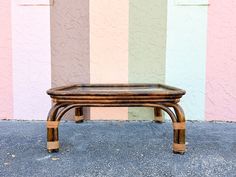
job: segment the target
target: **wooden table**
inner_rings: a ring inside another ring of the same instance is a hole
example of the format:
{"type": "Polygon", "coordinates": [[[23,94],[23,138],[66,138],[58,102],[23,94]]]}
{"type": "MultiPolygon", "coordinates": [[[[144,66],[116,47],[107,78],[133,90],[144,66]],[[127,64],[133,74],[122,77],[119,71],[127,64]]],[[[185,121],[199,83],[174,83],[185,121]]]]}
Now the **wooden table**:
{"type": "Polygon", "coordinates": [[[47,122],[47,148],[49,152],[54,152],[59,150],[58,126],[60,121],[65,113],[74,108],[75,108],[75,116],[76,122],[83,122],[83,107],[153,107],[154,109],[155,121],[160,123],[163,122],[161,111],[166,112],[171,118],[173,125],[173,152],[176,153],[184,154],[186,148],[185,145],[185,118],[183,110],[178,103],[180,99],[185,93],[185,91],[174,87],[160,84],[79,84],[54,88],[47,91],[51,98],[53,103],[53,105],[48,115],[47,122]]]}

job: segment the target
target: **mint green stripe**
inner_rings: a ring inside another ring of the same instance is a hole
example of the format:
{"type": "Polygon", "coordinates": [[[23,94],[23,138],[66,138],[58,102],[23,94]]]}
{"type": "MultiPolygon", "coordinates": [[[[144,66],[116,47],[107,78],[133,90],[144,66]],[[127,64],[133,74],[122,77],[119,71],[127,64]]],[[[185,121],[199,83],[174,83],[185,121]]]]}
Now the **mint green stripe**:
{"type": "MultiPolygon", "coordinates": [[[[143,0],[130,0],[129,4],[130,8],[129,13],[129,83],[163,83],[165,80],[165,63],[166,41],[166,35],[167,13],[167,0],[151,0],[147,1],[143,0]]],[[[153,119],[153,110],[146,108],[129,108],[129,120],[148,120],[153,119]]]]}

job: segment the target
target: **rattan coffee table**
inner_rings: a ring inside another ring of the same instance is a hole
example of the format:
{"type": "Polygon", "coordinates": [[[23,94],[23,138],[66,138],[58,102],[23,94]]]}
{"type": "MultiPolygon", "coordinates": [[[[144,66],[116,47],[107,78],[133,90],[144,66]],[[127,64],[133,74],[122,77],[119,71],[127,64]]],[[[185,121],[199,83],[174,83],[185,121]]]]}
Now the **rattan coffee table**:
{"type": "Polygon", "coordinates": [[[171,118],[173,125],[173,152],[175,153],[184,154],[186,148],[185,145],[185,132],[186,128],[185,123],[185,118],[183,110],[178,103],[181,97],[185,94],[184,90],[169,86],[160,84],[75,84],[75,85],[53,88],[47,91],[51,98],[53,103],[53,105],[48,115],[47,122],[47,146],[48,152],[57,152],[59,149],[58,129],[60,121],[65,113],[74,108],[75,108],[75,118],[76,122],[83,122],[83,107],[154,107],[155,121],[160,123],[163,122],[161,111],[166,112],[171,118]],[[173,111],[169,109],[173,107],[173,111]]]}

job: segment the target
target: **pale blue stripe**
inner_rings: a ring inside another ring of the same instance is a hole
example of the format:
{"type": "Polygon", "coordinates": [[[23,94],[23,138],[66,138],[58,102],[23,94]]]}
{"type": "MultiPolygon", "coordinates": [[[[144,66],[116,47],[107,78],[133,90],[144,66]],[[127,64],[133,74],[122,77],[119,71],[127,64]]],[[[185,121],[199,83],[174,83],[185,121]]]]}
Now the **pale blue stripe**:
{"type": "Polygon", "coordinates": [[[205,104],[205,69],[206,59],[207,37],[207,6],[176,6],[175,0],[168,0],[167,38],[166,66],[166,83],[170,85],[177,86],[186,90],[188,94],[182,99],[181,104],[185,111],[187,119],[196,120],[204,120],[205,104]]]}

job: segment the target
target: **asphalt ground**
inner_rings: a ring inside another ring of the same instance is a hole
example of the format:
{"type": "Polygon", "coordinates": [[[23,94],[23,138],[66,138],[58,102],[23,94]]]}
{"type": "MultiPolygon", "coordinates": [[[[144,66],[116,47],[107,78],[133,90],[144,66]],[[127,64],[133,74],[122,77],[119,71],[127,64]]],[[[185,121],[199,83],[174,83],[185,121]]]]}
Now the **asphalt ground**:
{"type": "Polygon", "coordinates": [[[49,154],[46,149],[46,122],[0,121],[0,177],[13,177],[17,176],[28,177],[55,177],[59,176],[66,177],[148,177],[192,177],[201,177],[205,176],[216,177],[220,176],[225,177],[236,177],[236,123],[194,122],[187,122],[187,152],[183,155],[179,155],[173,154],[171,149],[173,132],[170,122],[159,124],[149,121],[134,121],[128,122],[110,121],[106,122],[88,121],[81,124],[76,124],[72,122],[61,122],[59,130],[59,135],[61,148],[58,153],[49,154]]]}

